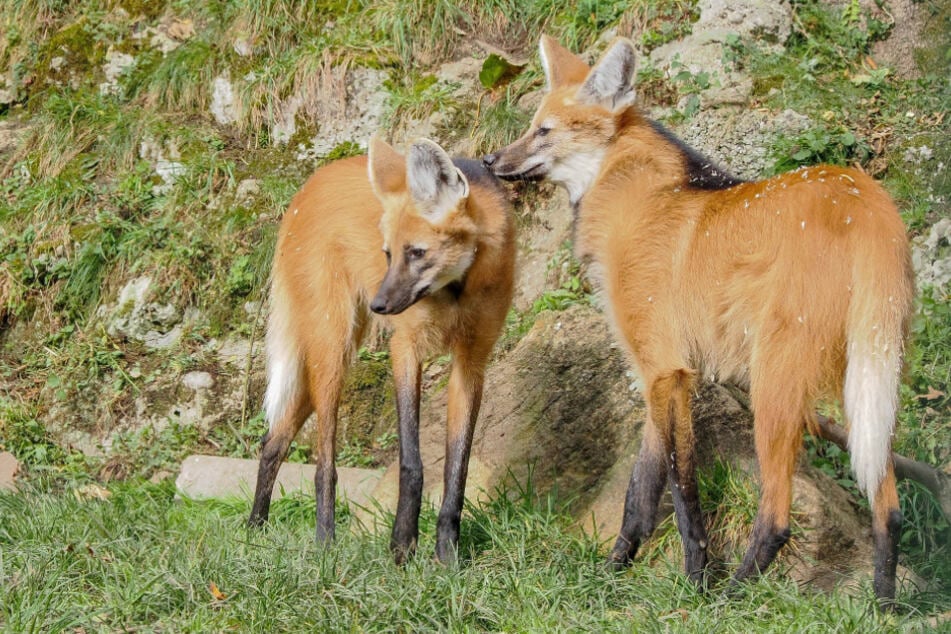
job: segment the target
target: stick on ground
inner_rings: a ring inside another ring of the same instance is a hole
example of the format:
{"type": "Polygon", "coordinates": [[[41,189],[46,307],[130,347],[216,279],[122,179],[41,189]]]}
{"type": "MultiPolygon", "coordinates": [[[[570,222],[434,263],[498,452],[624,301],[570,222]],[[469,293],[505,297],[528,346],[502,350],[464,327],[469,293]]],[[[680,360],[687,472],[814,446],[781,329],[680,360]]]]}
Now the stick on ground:
{"type": "MultiPolygon", "coordinates": [[[[920,484],[929,490],[938,502],[944,516],[951,522],[951,476],[940,471],[928,464],[910,459],[893,452],[892,457],[895,469],[896,476],[899,480],[907,478],[920,484]]],[[[834,443],[842,449],[848,451],[847,431],[827,416],[817,415],[819,437],[834,443]]]]}

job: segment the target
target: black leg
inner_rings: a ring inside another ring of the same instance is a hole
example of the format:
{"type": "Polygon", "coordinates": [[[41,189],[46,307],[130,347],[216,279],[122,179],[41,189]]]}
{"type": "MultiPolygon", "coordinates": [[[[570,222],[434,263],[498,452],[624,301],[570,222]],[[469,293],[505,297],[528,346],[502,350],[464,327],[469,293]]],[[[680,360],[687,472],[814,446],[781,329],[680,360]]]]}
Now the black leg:
{"type": "Polygon", "coordinates": [[[269,431],[262,437],[261,446],[262,444],[255,494],[251,513],[248,522],[249,526],[261,526],[268,520],[269,510],[273,489],[281,464],[286,456],[292,438],[287,434],[276,434],[269,431]]]}
{"type": "Polygon", "coordinates": [[[608,559],[608,564],[618,568],[625,566],[632,560],[640,545],[654,530],[658,504],[663,488],[666,463],[663,441],[649,419],[644,432],[641,447],[626,494],[622,524],[618,537],[608,559]]]}
{"type": "Polygon", "coordinates": [[[420,365],[414,360],[397,368],[397,360],[394,356],[394,370],[397,386],[397,399],[399,426],[399,447],[400,463],[399,492],[396,515],[392,532],[390,546],[397,563],[404,563],[415,551],[418,538],[418,520],[421,506],[423,482],[423,469],[419,445],[420,365]]]}
{"type": "Polygon", "coordinates": [[[436,558],[446,564],[456,558],[459,536],[459,530],[473,434],[480,406],[483,383],[481,367],[477,372],[466,366],[466,360],[457,356],[454,360],[453,372],[450,378],[447,423],[446,458],[444,473],[444,496],[437,524],[436,558]]]}

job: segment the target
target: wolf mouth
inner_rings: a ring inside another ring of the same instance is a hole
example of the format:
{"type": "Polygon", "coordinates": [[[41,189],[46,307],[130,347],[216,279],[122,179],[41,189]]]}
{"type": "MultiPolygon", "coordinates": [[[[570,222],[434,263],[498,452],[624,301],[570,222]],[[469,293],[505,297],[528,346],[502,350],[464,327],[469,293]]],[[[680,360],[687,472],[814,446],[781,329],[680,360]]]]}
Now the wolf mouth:
{"type": "Polygon", "coordinates": [[[541,180],[546,176],[545,163],[539,163],[524,171],[512,173],[496,173],[496,176],[504,180],[511,181],[536,181],[541,180]]]}

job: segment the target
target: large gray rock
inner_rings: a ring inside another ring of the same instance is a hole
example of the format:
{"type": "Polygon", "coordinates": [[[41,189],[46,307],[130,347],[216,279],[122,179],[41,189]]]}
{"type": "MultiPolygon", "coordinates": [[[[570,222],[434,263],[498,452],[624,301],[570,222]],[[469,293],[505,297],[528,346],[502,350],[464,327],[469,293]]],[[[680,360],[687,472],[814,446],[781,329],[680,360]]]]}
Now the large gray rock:
{"type": "Polygon", "coordinates": [[[650,64],[674,77],[685,70],[695,76],[706,72],[709,76],[711,86],[700,93],[703,106],[711,106],[732,103],[745,105],[752,89],[752,79],[725,60],[727,43],[734,36],[745,42],[753,42],[764,48],[782,48],[792,30],[792,10],[787,0],[776,2],[765,0],[703,0],[697,5],[701,16],[693,26],[692,33],[683,39],[668,43],[653,50],[650,55],[650,64]]]}
{"type": "MultiPolygon", "coordinates": [[[[176,495],[191,499],[253,498],[258,470],[258,461],[205,455],[191,455],[183,461],[180,472],[176,480],[176,495]]],[[[371,503],[369,495],[382,475],[379,470],[337,467],[337,496],[356,506],[367,506],[371,503]]],[[[307,464],[283,463],[280,468],[274,490],[274,499],[300,492],[310,495],[314,495],[314,484],[315,466],[307,464]]]]}
{"type": "Polygon", "coordinates": [[[223,125],[228,125],[234,123],[237,119],[238,115],[234,92],[234,88],[228,74],[223,74],[214,78],[211,89],[211,100],[210,109],[211,113],[218,124],[223,125]]]}
{"type": "Polygon", "coordinates": [[[769,153],[770,146],[780,137],[798,135],[811,125],[811,119],[790,109],[778,113],[742,108],[721,108],[702,111],[675,129],[678,136],[718,164],[742,178],[751,179],[761,178],[772,166],[773,160],[769,153]]]}
{"type": "Polygon", "coordinates": [[[916,272],[919,287],[931,286],[940,293],[944,293],[951,289],[951,218],[946,217],[939,220],[930,229],[926,235],[920,237],[913,242],[912,249],[912,260],[916,272]]]}
{"type": "Polygon", "coordinates": [[[150,301],[153,292],[151,277],[143,276],[131,280],[122,288],[115,304],[105,304],[98,309],[99,316],[107,321],[106,331],[110,336],[126,338],[144,343],[148,347],[158,349],[168,348],[178,342],[182,332],[181,323],[184,315],[173,305],[150,301]]]}
{"type": "Polygon", "coordinates": [[[315,118],[319,125],[318,133],[306,144],[298,146],[297,160],[313,160],[326,156],[336,147],[345,142],[352,142],[364,147],[371,136],[382,127],[388,93],[384,85],[388,75],[386,71],[362,67],[353,68],[333,67],[322,70],[321,81],[312,87],[314,94],[300,95],[301,105],[310,104],[309,97],[317,103],[313,106],[315,118]]]}
{"type": "Polygon", "coordinates": [[[700,15],[693,27],[693,34],[708,32],[724,32],[736,34],[743,39],[754,39],[765,45],[784,45],[792,31],[792,9],[788,0],[702,0],[696,5],[700,15]]]}

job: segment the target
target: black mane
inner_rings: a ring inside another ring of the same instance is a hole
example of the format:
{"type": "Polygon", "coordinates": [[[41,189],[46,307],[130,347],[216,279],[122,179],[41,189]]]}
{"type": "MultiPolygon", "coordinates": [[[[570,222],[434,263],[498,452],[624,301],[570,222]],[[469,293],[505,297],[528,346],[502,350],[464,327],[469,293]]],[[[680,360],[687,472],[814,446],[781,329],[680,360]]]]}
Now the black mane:
{"type": "Polygon", "coordinates": [[[650,124],[656,132],[678,149],[683,161],[687,178],[687,188],[705,190],[719,190],[726,189],[747,181],[735,176],[687,144],[656,121],[651,120],[650,124]]]}

